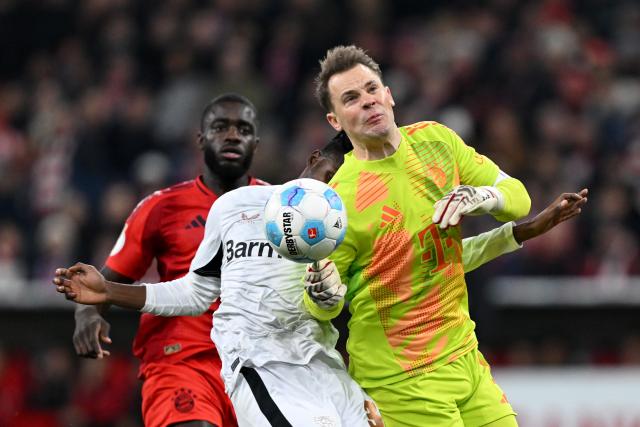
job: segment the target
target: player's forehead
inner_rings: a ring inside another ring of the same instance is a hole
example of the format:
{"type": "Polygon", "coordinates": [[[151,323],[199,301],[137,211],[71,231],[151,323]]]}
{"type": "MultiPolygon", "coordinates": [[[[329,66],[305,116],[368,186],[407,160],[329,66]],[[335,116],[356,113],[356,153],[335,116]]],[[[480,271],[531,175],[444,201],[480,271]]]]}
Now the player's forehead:
{"type": "Polygon", "coordinates": [[[319,157],[320,163],[319,161],[320,166],[323,170],[335,173],[340,167],[344,161],[336,159],[337,156],[321,154],[320,159],[319,157]]]}
{"type": "Polygon", "coordinates": [[[210,108],[205,117],[205,124],[208,125],[218,120],[221,120],[233,122],[246,122],[255,126],[256,116],[252,108],[245,104],[240,102],[230,101],[218,102],[210,108]]]}
{"type": "Polygon", "coordinates": [[[350,91],[356,91],[364,89],[371,84],[382,84],[380,77],[372,70],[368,67],[362,64],[357,64],[357,65],[348,70],[332,75],[328,82],[328,89],[331,96],[337,98],[350,91]]]}
{"type": "Polygon", "coordinates": [[[339,156],[335,155],[337,156],[324,156],[327,162],[327,166],[326,167],[331,170],[335,171],[340,168],[343,162],[343,156],[339,156]]]}

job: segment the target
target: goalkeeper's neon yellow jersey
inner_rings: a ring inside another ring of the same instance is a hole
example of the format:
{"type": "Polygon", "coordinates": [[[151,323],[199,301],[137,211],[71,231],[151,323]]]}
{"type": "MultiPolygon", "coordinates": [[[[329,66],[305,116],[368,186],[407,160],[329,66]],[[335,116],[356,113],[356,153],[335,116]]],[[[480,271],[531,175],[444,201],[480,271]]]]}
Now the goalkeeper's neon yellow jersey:
{"type": "MultiPolygon", "coordinates": [[[[345,156],[345,162],[330,183],[341,196],[348,213],[348,225],[345,240],[330,258],[335,262],[348,289],[346,298],[350,301],[349,337],[347,347],[350,356],[349,369],[352,376],[363,387],[374,387],[433,370],[456,359],[477,346],[473,322],[469,317],[467,294],[461,255],[462,247],[459,226],[443,230],[431,222],[435,203],[459,183],[478,186],[495,184],[500,173],[498,166],[465,144],[455,132],[436,122],[421,122],[400,128],[401,142],[394,154],[382,160],[360,161],[350,153],[345,156]]],[[[508,177],[497,185],[505,196],[505,207],[497,217],[503,220],[515,219],[528,213],[530,202],[524,186],[516,179],[508,177]]]]}

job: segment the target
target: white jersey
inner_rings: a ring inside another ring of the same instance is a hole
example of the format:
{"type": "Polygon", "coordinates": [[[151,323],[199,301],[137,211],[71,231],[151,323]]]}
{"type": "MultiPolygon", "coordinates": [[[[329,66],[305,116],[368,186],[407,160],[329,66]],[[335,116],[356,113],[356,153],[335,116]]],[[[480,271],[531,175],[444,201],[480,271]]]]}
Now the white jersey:
{"type": "Polygon", "coordinates": [[[262,216],[265,205],[271,195],[279,186],[246,186],[224,194],[213,205],[209,213],[204,238],[193,260],[188,275],[174,281],[147,285],[147,299],[142,311],[168,316],[202,313],[218,296],[222,301],[215,313],[211,336],[221,356],[222,362],[222,376],[229,393],[233,390],[238,371],[242,365],[258,367],[272,361],[284,362],[303,366],[319,353],[324,353],[342,365],[342,358],[335,348],[339,332],[328,322],[321,322],[312,317],[304,307],[302,278],[306,264],[295,263],[279,256],[266,240],[262,216]]]}

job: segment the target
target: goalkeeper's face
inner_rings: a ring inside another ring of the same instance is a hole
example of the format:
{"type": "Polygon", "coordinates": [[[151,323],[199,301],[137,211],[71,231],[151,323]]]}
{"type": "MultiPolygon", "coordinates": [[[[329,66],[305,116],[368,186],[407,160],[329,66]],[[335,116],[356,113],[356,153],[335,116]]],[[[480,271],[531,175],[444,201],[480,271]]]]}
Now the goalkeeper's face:
{"type": "Polygon", "coordinates": [[[395,128],[395,124],[393,108],[395,104],[389,88],[384,85],[378,75],[373,70],[359,63],[358,65],[346,71],[335,74],[329,79],[328,87],[333,110],[327,114],[327,120],[338,131],[345,130],[351,140],[355,143],[375,140],[386,141],[395,128]]]}
{"type": "Polygon", "coordinates": [[[215,105],[206,113],[198,140],[199,145],[204,153],[205,163],[215,174],[225,179],[236,179],[245,174],[249,168],[259,139],[256,135],[257,126],[255,112],[248,106],[239,102],[222,102],[215,105]]]}

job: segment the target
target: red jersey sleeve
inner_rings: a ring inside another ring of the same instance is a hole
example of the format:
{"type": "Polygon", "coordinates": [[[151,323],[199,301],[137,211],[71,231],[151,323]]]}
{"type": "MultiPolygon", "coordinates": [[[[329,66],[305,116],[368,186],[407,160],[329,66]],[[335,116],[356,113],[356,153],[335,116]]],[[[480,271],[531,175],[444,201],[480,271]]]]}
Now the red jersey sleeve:
{"type": "Polygon", "coordinates": [[[158,222],[155,214],[159,199],[154,193],[141,201],[128,218],[118,239],[105,263],[108,268],[135,281],[143,277],[151,264],[157,251],[154,243],[158,222]]]}

